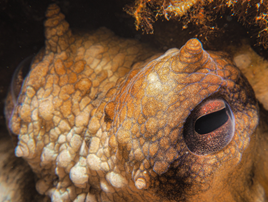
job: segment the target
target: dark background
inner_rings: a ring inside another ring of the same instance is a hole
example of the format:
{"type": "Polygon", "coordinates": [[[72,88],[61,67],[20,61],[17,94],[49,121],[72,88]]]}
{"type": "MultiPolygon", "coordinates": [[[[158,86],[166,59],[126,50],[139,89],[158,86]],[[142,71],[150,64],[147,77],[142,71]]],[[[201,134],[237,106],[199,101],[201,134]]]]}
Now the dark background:
{"type": "MultiPolygon", "coordinates": [[[[162,52],[172,47],[181,47],[189,38],[195,37],[198,31],[194,25],[189,24],[188,29],[182,31],[182,24],[177,21],[167,21],[163,19],[158,20],[154,25],[154,34],[143,34],[141,30],[136,31],[133,17],[127,14],[123,9],[126,5],[130,5],[134,2],[130,0],[67,0],[63,1],[41,0],[0,0],[0,136],[8,134],[6,128],[4,116],[3,112],[5,99],[13,73],[22,60],[32,54],[37,53],[44,44],[44,32],[43,23],[45,19],[45,13],[47,6],[51,3],[57,3],[60,7],[70,25],[74,33],[77,30],[87,31],[96,29],[99,27],[104,26],[114,31],[117,35],[127,38],[134,38],[149,44],[162,52]]],[[[257,33],[253,30],[255,26],[242,26],[235,17],[231,17],[230,13],[227,8],[225,15],[222,15],[216,22],[218,26],[222,28],[223,31],[205,41],[204,45],[204,49],[220,50],[228,44],[234,44],[239,45],[241,38],[248,38],[253,48],[263,57],[268,58],[268,53],[260,46],[255,46],[257,33]]]]}
{"type": "Polygon", "coordinates": [[[66,16],[66,19],[69,23],[72,30],[81,30],[85,31],[97,29],[99,27],[104,26],[117,31],[117,34],[124,37],[136,37],[131,32],[135,32],[134,19],[123,11],[124,1],[102,0],[72,0],[62,1],[40,0],[0,0],[0,135],[2,136],[8,134],[6,128],[4,113],[4,103],[11,80],[13,74],[16,68],[20,63],[24,59],[33,54],[37,53],[44,45],[44,32],[43,23],[45,19],[45,11],[50,3],[56,3],[60,6],[61,10],[66,16]],[[127,21],[131,21],[132,27],[127,28],[127,21]],[[126,17],[126,24],[122,19],[126,17]]]}

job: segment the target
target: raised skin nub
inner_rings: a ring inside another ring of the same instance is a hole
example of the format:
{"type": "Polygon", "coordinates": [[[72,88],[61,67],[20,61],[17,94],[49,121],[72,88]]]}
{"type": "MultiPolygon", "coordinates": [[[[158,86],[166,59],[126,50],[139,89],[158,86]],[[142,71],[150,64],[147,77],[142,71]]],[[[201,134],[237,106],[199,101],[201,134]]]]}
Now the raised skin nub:
{"type": "Polygon", "coordinates": [[[46,42],[45,41],[46,49],[46,55],[50,52],[59,53],[65,51],[69,46],[69,45],[73,43],[75,39],[72,36],[71,31],[69,28],[69,24],[64,20],[65,16],[61,13],[60,12],[60,8],[55,4],[53,4],[48,7],[46,14],[47,19],[44,24],[45,28],[45,32],[46,42]]]}
{"type": "MultiPolygon", "coordinates": [[[[87,179],[92,175],[98,176],[96,171],[90,171],[86,159],[90,152],[95,150],[101,142],[99,138],[95,133],[100,126],[101,110],[95,110],[98,106],[103,107],[105,102],[104,98],[108,90],[115,86],[118,79],[124,76],[137,61],[141,64],[155,52],[145,48],[133,40],[123,40],[117,37],[110,31],[104,28],[99,29],[94,34],[73,35],[58,6],[54,4],[49,6],[46,16],[45,29],[46,42],[45,51],[41,51],[34,59],[29,75],[25,80],[18,100],[18,104],[14,109],[10,122],[12,132],[18,135],[19,140],[16,150],[16,155],[27,160],[39,179],[36,186],[39,193],[51,195],[53,201],[72,201],[76,198],[81,198],[81,193],[89,194],[90,184],[87,179]]],[[[97,156],[96,161],[101,160],[97,156]]],[[[94,166],[98,169],[98,163],[94,166]]]]}
{"type": "MultiPolygon", "coordinates": [[[[58,7],[54,4],[48,7],[45,35],[46,39],[45,51],[36,56],[28,76],[25,80],[18,100],[18,104],[14,109],[13,116],[10,120],[11,130],[18,135],[19,140],[15,154],[22,157],[28,162],[39,179],[36,186],[39,193],[49,195],[53,201],[160,201],[189,200],[197,201],[201,196],[204,201],[215,201],[214,197],[220,195],[227,183],[227,176],[233,173],[240,175],[242,184],[253,161],[253,155],[249,152],[251,136],[258,122],[256,102],[253,91],[238,69],[220,55],[206,52],[198,39],[191,39],[180,50],[173,48],[161,56],[149,48],[133,40],[120,39],[107,29],[101,28],[92,34],[72,35],[68,25],[58,7]],[[231,142],[219,152],[202,156],[197,156],[190,152],[183,139],[184,124],[192,110],[210,96],[218,96],[225,100],[232,108],[236,123],[234,136],[231,142]]],[[[229,191],[227,195],[221,196],[226,201],[236,201],[229,191]]],[[[249,192],[249,187],[243,188],[249,192]]]]}

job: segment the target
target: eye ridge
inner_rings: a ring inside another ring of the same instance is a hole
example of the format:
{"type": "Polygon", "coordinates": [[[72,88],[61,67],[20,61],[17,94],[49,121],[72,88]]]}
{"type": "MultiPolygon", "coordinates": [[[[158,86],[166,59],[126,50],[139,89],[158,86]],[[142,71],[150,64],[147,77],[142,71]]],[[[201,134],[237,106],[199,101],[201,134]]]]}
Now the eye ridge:
{"type": "Polygon", "coordinates": [[[190,152],[195,155],[205,155],[217,152],[221,150],[229,144],[233,138],[235,131],[235,120],[234,115],[232,109],[229,104],[225,99],[221,98],[217,98],[213,97],[206,100],[195,108],[188,117],[184,125],[183,134],[184,141],[190,152]]]}
{"type": "Polygon", "coordinates": [[[195,131],[200,134],[206,134],[211,132],[219,128],[227,122],[229,117],[227,113],[226,112],[226,107],[218,111],[202,116],[196,120],[195,125],[195,131]]]}
{"type": "Polygon", "coordinates": [[[28,74],[29,73],[34,55],[30,55],[21,62],[16,69],[12,77],[11,86],[11,93],[13,101],[13,103],[16,103],[18,97],[21,90],[22,85],[24,80],[28,74]]]}

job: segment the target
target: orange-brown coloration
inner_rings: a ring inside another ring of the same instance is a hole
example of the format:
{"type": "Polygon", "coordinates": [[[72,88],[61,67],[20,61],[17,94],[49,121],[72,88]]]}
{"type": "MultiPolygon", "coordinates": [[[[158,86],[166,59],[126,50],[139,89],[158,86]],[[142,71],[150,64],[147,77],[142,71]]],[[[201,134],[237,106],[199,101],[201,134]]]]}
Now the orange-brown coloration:
{"type": "MultiPolygon", "coordinates": [[[[262,148],[256,147],[261,139],[255,129],[258,123],[258,108],[254,93],[247,81],[236,67],[220,54],[204,51],[198,39],[191,39],[180,49],[171,49],[161,56],[149,48],[133,40],[122,40],[103,27],[91,35],[72,35],[57,5],[53,4],[48,8],[46,25],[46,48],[35,57],[31,70],[22,87],[17,103],[13,103],[13,111],[9,120],[9,126],[12,133],[19,136],[15,155],[25,158],[38,178],[36,186],[39,193],[50,196],[52,201],[193,201],[264,201],[268,185],[266,161],[257,161],[268,153],[265,152],[257,158],[258,151],[267,145],[267,137],[263,142],[262,148]],[[235,133],[231,142],[219,151],[201,156],[193,154],[188,148],[183,138],[185,122],[198,105],[212,96],[224,100],[231,106],[235,120],[235,133]],[[256,172],[253,164],[262,172],[261,176],[256,172]]],[[[6,108],[11,109],[12,102],[6,108]]]]}
{"type": "Polygon", "coordinates": [[[219,29],[216,21],[216,17],[220,12],[220,15],[225,15],[225,11],[230,16],[228,9],[230,9],[231,15],[237,17],[240,23],[253,26],[259,26],[258,37],[259,45],[262,45],[266,50],[268,47],[267,43],[268,39],[268,2],[265,0],[253,0],[249,1],[241,0],[136,0],[134,6],[127,6],[125,10],[136,19],[136,29],[142,28],[144,30],[148,33],[153,33],[153,23],[159,19],[159,17],[164,16],[166,20],[177,19],[182,22],[184,30],[188,25],[186,24],[192,23],[196,30],[200,30],[198,35],[205,38],[209,35],[215,35],[215,31],[219,31],[219,29]]]}

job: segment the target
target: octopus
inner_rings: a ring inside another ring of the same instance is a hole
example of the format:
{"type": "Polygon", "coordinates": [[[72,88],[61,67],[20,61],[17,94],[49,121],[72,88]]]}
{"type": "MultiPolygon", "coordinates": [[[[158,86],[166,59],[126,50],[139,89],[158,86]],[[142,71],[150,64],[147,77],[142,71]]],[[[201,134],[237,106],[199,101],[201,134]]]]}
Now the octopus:
{"type": "Polygon", "coordinates": [[[32,60],[29,72],[23,80],[20,68],[13,82],[17,93],[9,93],[6,104],[6,112],[7,124],[16,146],[14,155],[24,158],[20,166],[12,169],[11,154],[13,149],[10,143],[1,142],[1,171],[0,175],[1,201],[20,201],[87,202],[152,201],[156,202],[193,201],[268,201],[268,135],[267,112],[256,98],[254,91],[244,75],[224,53],[220,52],[205,51],[197,38],[191,39],[180,49],[174,48],[162,53],[134,40],[119,38],[106,28],[101,28],[91,33],[73,34],[56,3],[48,7],[45,24],[45,46],[32,60]],[[39,194],[32,191],[33,187],[24,189],[31,169],[35,177],[35,188],[39,194]],[[32,193],[31,199],[27,198],[32,193]]]}

